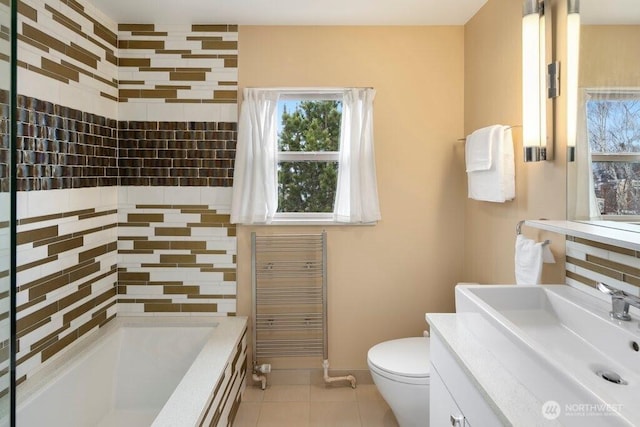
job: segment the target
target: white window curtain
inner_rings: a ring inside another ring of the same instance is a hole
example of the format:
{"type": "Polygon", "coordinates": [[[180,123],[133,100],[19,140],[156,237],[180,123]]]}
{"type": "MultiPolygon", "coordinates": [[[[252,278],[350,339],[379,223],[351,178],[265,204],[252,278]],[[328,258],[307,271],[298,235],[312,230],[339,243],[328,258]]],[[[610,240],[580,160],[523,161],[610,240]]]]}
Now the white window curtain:
{"type": "Polygon", "coordinates": [[[373,139],[373,102],[375,95],[375,90],[370,88],[353,88],[346,91],[343,100],[339,164],[336,199],[334,210],[334,217],[336,222],[347,223],[372,223],[381,219],[377,189],[374,146],[373,139]]]}
{"type": "Polygon", "coordinates": [[[243,100],[240,117],[238,138],[234,171],[234,182],[232,192],[231,222],[248,224],[263,223],[270,223],[277,209],[277,161],[276,157],[277,143],[277,107],[279,96],[278,91],[249,88],[243,91],[243,100]]]}

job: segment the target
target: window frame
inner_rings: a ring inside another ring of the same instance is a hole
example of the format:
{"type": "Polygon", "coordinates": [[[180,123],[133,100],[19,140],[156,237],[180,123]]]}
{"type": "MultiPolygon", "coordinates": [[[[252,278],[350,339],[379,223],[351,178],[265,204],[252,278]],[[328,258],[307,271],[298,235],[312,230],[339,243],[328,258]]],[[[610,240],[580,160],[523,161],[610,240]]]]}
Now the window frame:
{"type": "MultiPolygon", "coordinates": [[[[272,224],[277,225],[345,225],[334,221],[334,211],[330,212],[275,212],[273,216],[272,224]]],[[[276,148],[276,164],[283,162],[333,162],[337,163],[339,172],[340,166],[340,145],[337,151],[281,151],[276,148]]],[[[279,101],[338,101],[342,102],[344,98],[344,89],[331,89],[320,91],[313,89],[306,90],[301,89],[297,90],[291,90],[280,94],[279,101]]],[[[278,179],[278,186],[280,182],[278,179]]]]}

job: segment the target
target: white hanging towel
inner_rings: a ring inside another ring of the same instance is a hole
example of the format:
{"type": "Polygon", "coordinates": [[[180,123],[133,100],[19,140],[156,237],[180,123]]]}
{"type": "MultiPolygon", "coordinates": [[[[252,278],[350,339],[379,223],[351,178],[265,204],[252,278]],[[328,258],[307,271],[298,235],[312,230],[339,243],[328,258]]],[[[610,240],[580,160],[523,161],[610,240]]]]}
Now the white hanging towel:
{"type": "Polygon", "coordinates": [[[514,154],[511,127],[500,125],[493,125],[475,131],[467,137],[465,148],[465,154],[466,170],[468,178],[468,197],[479,201],[502,202],[512,200],[515,196],[515,177],[514,154]]]}
{"type": "Polygon", "coordinates": [[[476,130],[466,139],[465,152],[466,172],[484,171],[491,169],[492,159],[492,151],[493,137],[492,135],[496,127],[491,126],[476,130]]]}
{"type": "Polygon", "coordinates": [[[515,268],[516,284],[521,285],[532,285],[541,283],[541,278],[543,263],[556,263],[548,245],[543,242],[537,242],[522,235],[517,235],[515,246],[515,268]]]}

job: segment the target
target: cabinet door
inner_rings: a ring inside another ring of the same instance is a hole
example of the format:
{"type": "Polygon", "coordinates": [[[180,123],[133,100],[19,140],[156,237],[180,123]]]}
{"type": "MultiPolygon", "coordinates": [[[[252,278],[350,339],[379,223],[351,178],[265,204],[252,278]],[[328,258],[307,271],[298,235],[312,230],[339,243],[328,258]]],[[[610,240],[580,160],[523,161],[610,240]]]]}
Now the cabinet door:
{"type": "MultiPolygon", "coordinates": [[[[465,426],[472,424],[483,427],[501,427],[504,425],[499,419],[495,413],[466,372],[460,366],[443,342],[442,338],[437,334],[432,334],[431,341],[431,370],[439,375],[445,389],[452,398],[454,403],[465,416],[465,426]]],[[[438,426],[451,424],[443,424],[441,420],[439,424],[434,424],[438,426]]]]}
{"type": "Polygon", "coordinates": [[[440,376],[435,369],[431,364],[430,393],[430,426],[444,426],[467,427],[470,425],[465,422],[464,416],[446,387],[440,376]]]}

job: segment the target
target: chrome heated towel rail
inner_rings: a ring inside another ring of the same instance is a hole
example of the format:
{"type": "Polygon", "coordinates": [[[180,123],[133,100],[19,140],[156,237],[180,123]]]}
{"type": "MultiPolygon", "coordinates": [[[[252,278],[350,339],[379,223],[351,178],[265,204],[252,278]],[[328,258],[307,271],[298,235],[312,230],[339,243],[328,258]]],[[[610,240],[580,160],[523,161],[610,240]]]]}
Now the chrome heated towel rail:
{"type": "Polygon", "coordinates": [[[258,236],[252,233],[253,340],[254,365],[265,358],[318,356],[327,359],[327,301],[326,232],[319,234],[290,234],[258,236]]]}

